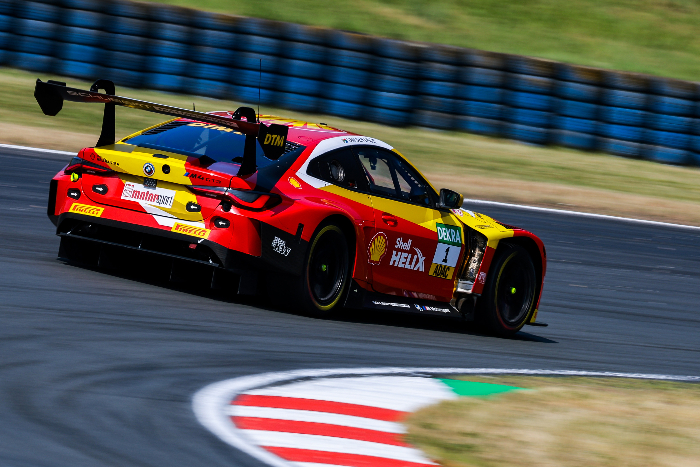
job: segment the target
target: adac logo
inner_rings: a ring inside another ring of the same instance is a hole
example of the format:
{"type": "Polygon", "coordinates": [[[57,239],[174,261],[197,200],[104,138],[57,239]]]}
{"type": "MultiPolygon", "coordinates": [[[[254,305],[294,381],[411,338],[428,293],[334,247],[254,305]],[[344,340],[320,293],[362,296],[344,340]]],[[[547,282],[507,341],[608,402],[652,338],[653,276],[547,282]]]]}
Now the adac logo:
{"type": "Polygon", "coordinates": [[[155,166],[151,163],[149,162],[144,164],[143,169],[144,174],[149,177],[154,175],[155,171],[155,166]]]}
{"type": "Polygon", "coordinates": [[[77,203],[73,203],[70,208],[69,212],[90,216],[97,217],[101,217],[104,210],[104,208],[87,205],[77,203]]]}
{"type": "Polygon", "coordinates": [[[293,187],[297,189],[301,189],[302,187],[300,183],[297,179],[293,177],[289,177],[288,180],[289,184],[293,187]]]}
{"type": "Polygon", "coordinates": [[[204,239],[209,238],[210,230],[203,228],[175,222],[171,230],[173,232],[179,233],[187,235],[193,236],[204,239]]]}
{"type": "Polygon", "coordinates": [[[387,251],[387,242],[388,244],[387,236],[383,232],[379,232],[374,236],[370,242],[368,249],[369,263],[376,265],[380,264],[382,259],[385,255],[387,251]]]}

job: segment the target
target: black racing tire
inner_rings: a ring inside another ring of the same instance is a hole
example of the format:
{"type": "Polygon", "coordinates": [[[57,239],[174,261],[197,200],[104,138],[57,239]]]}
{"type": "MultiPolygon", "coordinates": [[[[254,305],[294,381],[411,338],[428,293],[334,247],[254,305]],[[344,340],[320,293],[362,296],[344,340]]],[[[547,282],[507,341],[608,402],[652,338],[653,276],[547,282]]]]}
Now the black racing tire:
{"type": "Polygon", "coordinates": [[[482,296],[480,298],[479,314],[480,321],[494,334],[505,336],[515,335],[531,317],[535,307],[537,284],[535,268],[532,259],[525,249],[516,245],[505,244],[498,247],[482,296]]]}
{"type": "Polygon", "coordinates": [[[310,315],[319,317],[328,316],[343,306],[346,293],[349,287],[350,277],[350,265],[349,250],[346,235],[340,227],[332,224],[328,224],[320,227],[309,244],[309,248],[304,262],[304,266],[297,290],[300,305],[303,311],[310,315]]]}

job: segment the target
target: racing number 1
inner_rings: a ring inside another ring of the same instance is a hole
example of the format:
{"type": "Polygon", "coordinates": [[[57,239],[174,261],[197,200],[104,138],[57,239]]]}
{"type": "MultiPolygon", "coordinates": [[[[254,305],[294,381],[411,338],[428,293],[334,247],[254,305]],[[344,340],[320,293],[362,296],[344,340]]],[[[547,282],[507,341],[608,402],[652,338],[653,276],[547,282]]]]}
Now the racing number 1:
{"type": "Polygon", "coordinates": [[[447,247],[445,251],[445,257],[442,262],[445,263],[447,263],[448,259],[448,256],[450,247],[447,247]]]}

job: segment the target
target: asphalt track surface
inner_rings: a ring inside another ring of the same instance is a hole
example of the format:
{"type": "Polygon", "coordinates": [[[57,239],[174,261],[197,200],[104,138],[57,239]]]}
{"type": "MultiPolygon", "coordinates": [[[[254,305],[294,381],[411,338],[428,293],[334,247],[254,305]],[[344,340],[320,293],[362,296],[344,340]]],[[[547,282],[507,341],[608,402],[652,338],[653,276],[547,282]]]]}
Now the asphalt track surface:
{"type": "Polygon", "coordinates": [[[547,328],[528,327],[513,340],[486,336],[452,321],[395,314],[347,312],[332,320],[314,319],[271,308],[259,300],[225,299],[202,292],[68,265],[55,260],[59,242],[45,212],[49,179],[67,160],[66,156],[2,148],[0,155],[1,242],[0,247],[0,466],[260,466],[258,462],[228,446],[197,423],[191,407],[192,394],[209,383],[238,376],[297,369],[395,366],[408,367],[475,367],[609,371],[691,375],[700,375],[700,231],[505,208],[474,207],[498,219],[536,232],[548,247],[549,266],[539,319],[550,324],[547,328]]]}

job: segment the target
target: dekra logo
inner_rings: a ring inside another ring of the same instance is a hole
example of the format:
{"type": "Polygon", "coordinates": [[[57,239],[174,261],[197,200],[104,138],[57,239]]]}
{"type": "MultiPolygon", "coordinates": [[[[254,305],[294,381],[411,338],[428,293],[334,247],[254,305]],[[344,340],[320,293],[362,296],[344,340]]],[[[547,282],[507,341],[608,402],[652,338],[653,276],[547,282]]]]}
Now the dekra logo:
{"type": "Polygon", "coordinates": [[[461,228],[454,226],[448,226],[441,224],[437,224],[438,241],[442,243],[446,243],[458,246],[461,246],[461,228]]]}

